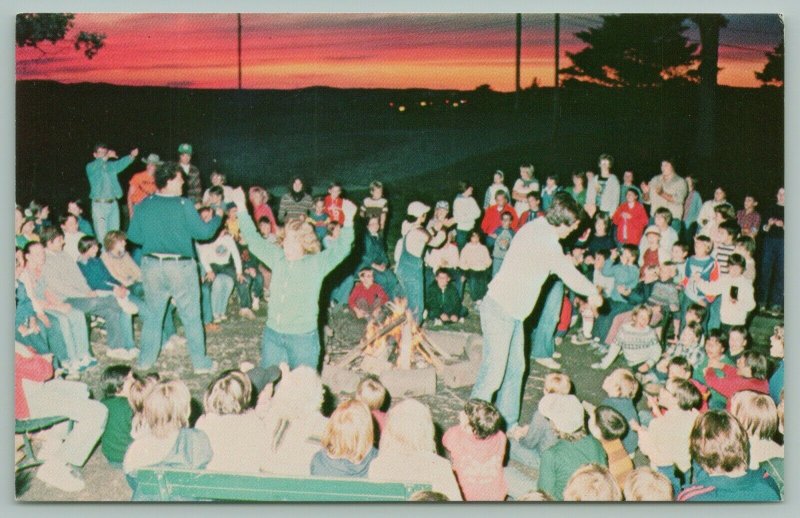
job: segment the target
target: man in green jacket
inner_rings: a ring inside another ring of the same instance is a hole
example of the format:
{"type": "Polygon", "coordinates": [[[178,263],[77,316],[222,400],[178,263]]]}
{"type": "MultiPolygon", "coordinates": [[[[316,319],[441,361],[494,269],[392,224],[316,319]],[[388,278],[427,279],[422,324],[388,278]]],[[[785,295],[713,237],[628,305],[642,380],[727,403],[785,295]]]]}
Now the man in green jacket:
{"type": "Polygon", "coordinates": [[[130,154],[118,160],[109,160],[117,158],[116,151],[108,149],[106,144],[99,143],[94,146],[93,156],[94,160],[86,165],[86,172],[90,185],[90,197],[92,201],[92,216],[95,233],[99,243],[103,243],[106,232],[120,229],[120,217],[118,199],[122,197],[123,192],[117,176],[131,164],[139,152],[138,148],[132,150],[130,154]]]}

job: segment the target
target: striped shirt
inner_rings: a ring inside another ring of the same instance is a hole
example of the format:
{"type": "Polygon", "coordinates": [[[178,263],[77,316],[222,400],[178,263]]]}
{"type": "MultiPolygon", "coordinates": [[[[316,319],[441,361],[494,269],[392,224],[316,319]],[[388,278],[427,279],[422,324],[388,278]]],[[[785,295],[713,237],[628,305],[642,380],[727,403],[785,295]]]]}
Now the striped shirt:
{"type": "Polygon", "coordinates": [[[601,439],[600,441],[608,457],[608,467],[610,472],[620,486],[622,487],[628,474],[633,470],[633,463],[628,453],[625,449],[620,439],[616,439],[607,441],[601,439]]]}

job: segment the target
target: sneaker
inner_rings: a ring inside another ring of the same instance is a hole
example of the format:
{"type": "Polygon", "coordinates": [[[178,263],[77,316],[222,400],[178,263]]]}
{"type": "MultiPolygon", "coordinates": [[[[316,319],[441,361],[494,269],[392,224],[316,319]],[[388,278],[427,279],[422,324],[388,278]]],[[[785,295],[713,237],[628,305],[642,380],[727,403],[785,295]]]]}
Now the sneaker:
{"type": "Polygon", "coordinates": [[[607,367],[602,364],[604,363],[600,362],[596,362],[598,363],[593,363],[591,366],[592,369],[601,370],[605,370],[607,367]]]}
{"type": "Polygon", "coordinates": [[[259,311],[260,307],[260,299],[256,297],[256,298],[253,299],[252,306],[252,311],[256,312],[259,311]]]}
{"type": "Polygon", "coordinates": [[[583,345],[588,344],[592,342],[592,339],[589,337],[581,336],[580,334],[572,335],[571,342],[574,345],[583,345]]]}
{"type": "Polygon", "coordinates": [[[556,359],[560,359],[562,356],[563,355],[559,352],[555,352],[552,354],[552,358],[556,359]]]}
{"type": "Polygon", "coordinates": [[[768,312],[771,315],[777,317],[781,316],[783,313],[783,308],[779,305],[773,305],[768,312]]]}
{"type": "Polygon", "coordinates": [[[200,375],[211,374],[217,371],[219,367],[218,362],[214,359],[211,366],[206,368],[194,369],[194,374],[200,375]]]}
{"type": "Polygon", "coordinates": [[[138,314],[139,310],[138,306],[132,302],[127,298],[116,298],[117,302],[120,307],[125,313],[133,315],[138,314]]]}
{"type": "Polygon", "coordinates": [[[563,343],[563,337],[561,336],[557,336],[554,338],[554,342],[557,347],[563,343]]]}
{"type": "Polygon", "coordinates": [[[128,360],[132,358],[130,358],[128,350],[123,348],[108,348],[105,355],[109,358],[119,360],[128,360]]]}
{"type": "Polygon", "coordinates": [[[218,325],[222,323],[223,319],[221,316],[217,315],[213,317],[212,323],[218,325]]]}
{"type": "Polygon", "coordinates": [[[48,461],[41,465],[37,470],[36,477],[46,484],[66,492],[75,492],[83,490],[85,486],[85,482],[73,474],[71,470],[66,464],[56,461],[48,461]]]}
{"type": "Polygon", "coordinates": [[[534,361],[539,364],[547,368],[556,370],[561,368],[561,365],[552,358],[535,358],[534,361]]]}
{"type": "Polygon", "coordinates": [[[91,356],[86,356],[78,360],[77,366],[83,369],[89,368],[97,364],[97,359],[91,356]]]}
{"type": "Polygon", "coordinates": [[[206,333],[215,333],[220,331],[221,329],[220,324],[215,322],[212,322],[205,324],[204,328],[205,328],[206,333]]]}
{"type": "Polygon", "coordinates": [[[241,308],[239,312],[239,316],[249,320],[255,320],[256,316],[251,309],[247,308],[241,308]]]}
{"type": "Polygon", "coordinates": [[[434,320],[433,325],[436,326],[440,326],[442,325],[442,321],[438,318],[434,320]]]}

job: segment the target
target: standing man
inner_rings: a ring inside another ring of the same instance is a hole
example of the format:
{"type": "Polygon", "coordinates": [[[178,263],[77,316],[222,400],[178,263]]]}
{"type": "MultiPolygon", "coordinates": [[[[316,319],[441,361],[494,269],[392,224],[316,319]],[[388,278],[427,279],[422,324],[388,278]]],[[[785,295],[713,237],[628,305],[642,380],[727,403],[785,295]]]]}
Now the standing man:
{"type": "Polygon", "coordinates": [[[217,362],[210,359],[206,354],[200,307],[200,289],[197,264],[195,260],[193,240],[204,241],[213,237],[220,225],[221,218],[215,215],[207,222],[203,221],[193,205],[192,200],[182,197],[184,181],[181,164],[167,163],[156,169],[155,182],[159,192],[147,198],[138,205],[128,233],[129,240],[142,245],[143,256],[141,265],[145,304],[150,318],[143,320],[140,357],[136,367],[145,370],[152,368],[160,353],[162,326],[169,299],[174,299],[181,320],[184,326],[190,358],[196,374],[206,374],[217,370],[217,362]]]}
{"type": "Polygon", "coordinates": [[[93,154],[94,160],[86,165],[86,171],[90,185],[90,197],[92,201],[92,216],[95,233],[99,243],[103,243],[105,234],[110,231],[120,229],[120,217],[118,199],[124,195],[117,176],[133,162],[134,158],[138,156],[139,150],[134,148],[129,155],[118,160],[108,161],[117,158],[116,151],[108,149],[107,145],[100,143],[95,145],[93,154]]]}
{"type": "Polygon", "coordinates": [[[611,171],[614,159],[611,155],[603,153],[598,157],[598,165],[600,172],[599,176],[594,178],[592,182],[588,185],[587,200],[587,204],[591,204],[596,205],[597,209],[612,216],[620,203],[620,184],[618,178],[611,171]]]}
{"type": "Polygon", "coordinates": [[[192,144],[184,143],[179,145],[178,149],[179,159],[179,164],[182,171],[186,184],[186,196],[197,206],[202,203],[202,186],[199,169],[195,165],[191,164],[191,159],[193,151],[192,144]]]}
{"type": "Polygon", "coordinates": [[[648,185],[646,182],[641,185],[645,203],[650,203],[650,209],[651,217],[655,217],[656,211],[661,207],[665,207],[669,209],[672,214],[674,220],[680,223],[683,215],[683,205],[688,193],[688,188],[685,180],[675,172],[674,165],[672,161],[668,159],[661,160],[661,173],[652,178],[648,185]]]}
{"type": "Polygon", "coordinates": [[[589,303],[596,307],[602,305],[602,298],[593,284],[576,269],[572,260],[564,254],[560,242],[578,227],[580,208],[567,193],[556,195],[545,217],[537,219],[523,226],[514,238],[498,273],[491,282],[480,308],[481,326],[484,339],[482,362],[471,397],[491,402],[496,392],[497,407],[507,423],[507,430],[513,429],[518,424],[522,393],[522,384],[525,367],[523,322],[536,305],[543,285],[551,274],[556,274],[571,290],[588,297],[589,303]]]}
{"type": "Polygon", "coordinates": [[[148,196],[156,192],[155,177],[155,172],[158,166],[162,165],[163,163],[157,154],[150,154],[147,158],[142,160],[146,165],[146,169],[133,175],[130,180],[127,201],[129,218],[133,217],[134,207],[142,201],[148,196]]]}

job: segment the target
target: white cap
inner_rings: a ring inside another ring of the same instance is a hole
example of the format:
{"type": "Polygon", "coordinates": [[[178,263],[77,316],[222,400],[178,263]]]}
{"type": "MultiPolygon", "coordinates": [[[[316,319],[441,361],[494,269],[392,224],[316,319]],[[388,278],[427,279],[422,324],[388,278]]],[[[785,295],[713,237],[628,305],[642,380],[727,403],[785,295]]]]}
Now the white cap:
{"type": "Polygon", "coordinates": [[[661,235],[661,231],[660,230],[657,226],[653,225],[652,225],[648,227],[647,228],[644,234],[645,235],[652,233],[656,234],[661,235]]]}
{"type": "Polygon", "coordinates": [[[546,394],[539,402],[538,409],[543,416],[550,420],[556,430],[563,433],[574,433],[583,427],[584,423],[584,409],[577,397],[573,395],[553,394],[546,394]]]}
{"type": "Polygon", "coordinates": [[[429,212],[431,208],[423,203],[418,201],[413,201],[415,202],[410,203],[407,210],[407,214],[414,217],[419,217],[429,212]]]}

